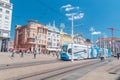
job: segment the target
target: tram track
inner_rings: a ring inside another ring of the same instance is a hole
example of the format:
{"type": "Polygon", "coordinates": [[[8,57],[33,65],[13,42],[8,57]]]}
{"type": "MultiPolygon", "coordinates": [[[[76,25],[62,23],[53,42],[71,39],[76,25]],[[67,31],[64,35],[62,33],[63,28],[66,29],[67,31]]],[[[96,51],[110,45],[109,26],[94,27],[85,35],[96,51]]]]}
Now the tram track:
{"type": "Polygon", "coordinates": [[[45,64],[58,63],[62,61],[58,60],[50,60],[48,61],[37,61],[33,62],[19,63],[9,64],[5,64],[1,66],[0,67],[0,71],[3,70],[12,69],[17,68],[21,68],[31,66],[41,65],[45,64]]]}
{"type": "Polygon", "coordinates": [[[120,64],[115,66],[114,66],[107,70],[108,73],[111,74],[120,74],[119,72],[120,70],[120,64]]]}
{"type": "MultiPolygon", "coordinates": [[[[102,62],[98,61],[100,60],[96,60],[94,61],[90,61],[86,62],[73,65],[66,66],[58,68],[48,70],[40,72],[36,72],[29,74],[19,76],[17,77],[7,79],[10,80],[57,80],[55,79],[59,80],[60,77],[67,74],[75,71],[84,69],[88,67],[89,69],[89,66],[94,66],[100,64],[100,65],[104,64],[102,65],[109,63],[108,61],[102,62]]],[[[91,67],[94,68],[96,67],[91,67]]],[[[62,80],[61,78],[60,80],[62,80]]]]}

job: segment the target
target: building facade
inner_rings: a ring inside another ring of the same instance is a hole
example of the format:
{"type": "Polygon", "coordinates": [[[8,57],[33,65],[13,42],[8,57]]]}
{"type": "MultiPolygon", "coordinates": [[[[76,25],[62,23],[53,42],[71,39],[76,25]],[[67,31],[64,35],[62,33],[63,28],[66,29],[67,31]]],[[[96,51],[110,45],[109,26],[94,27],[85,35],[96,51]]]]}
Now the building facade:
{"type": "Polygon", "coordinates": [[[72,43],[72,36],[66,33],[62,32],[60,32],[60,46],[62,46],[64,44],[68,44],[72,43]]]}
{"type": "Polygon", "coordinates": [[[96,41],[96,45],[101,48],[103,48],[112,49],[110,50],[114,53],[116,53],[120,51],[120,38],[101,38],[96,41]]]}
{"type": "Polygon", "coordinates": [[[46,26],[48,26],[48,46],[47,47],[48,53],[55,52],[60,50],[60,33],[58,28],[56,28],[55,23],[55,21],[52,26],[50,24],[46,26]]]}
{"type": "Polygon", "coordinates": [[[10,38],[11,24],[12,14],[12,10],[13,6],[11,2],[10,4],[10,0],[0,0],[0,51],[4,52],[7,51],[8,47],[8,42],[10,38]]]}
{"type": "Polygon", "coordinates": [[[26,48],[31,51],[34,51],[35,50],[39,53],[46,53],[47,43],[47,35],[48,29],[45,25],[38,23],[38,21],[33,20],[29,20],[27,24],[27,25],[24,26],[16,25],[15,41],[15,48],[26,48]]]}
{"type": "MultiPolygon", "coordinates": [[[[62,46],[64,44],[68,44],[72,43],[72,36],[71,35],[64,32],[60,32],[60,45],[62,46]]],[[[85,39],[83,37],[74,35],[73,39],[73,43],[76,44],[86,44],[85,41],[85,39]]]]}
{"type": "Polygon", "coordinates": [[[75,34],[73,39],[75,44],[85,44],[85,40],[82,36],[82,34],[80,35],[76,34],[76,36],[75,34]]]}

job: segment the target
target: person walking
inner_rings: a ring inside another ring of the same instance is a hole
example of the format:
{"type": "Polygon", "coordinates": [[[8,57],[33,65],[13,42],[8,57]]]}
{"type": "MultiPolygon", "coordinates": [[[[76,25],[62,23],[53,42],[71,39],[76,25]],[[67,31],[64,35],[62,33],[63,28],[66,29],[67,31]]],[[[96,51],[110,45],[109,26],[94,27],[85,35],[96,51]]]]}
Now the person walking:
{"type": "Polygon", "coordinates": [[[56,56],[58,60],[59,58],[59,51],[56,51],[56,56]]]}
{"type": "Polygon", "coordinates": [[[99,52],[100,56],[100,60],[103,61],[104,61],[104,53],[101,49],[99,52]]]}
{"type": "Polygon", "coordinates": [[[117,58],[119,61],[120,53],[117,53],[117,58]]]}
{"type": "Polygon", "coordinates": [[[33,51],[34,59],[36,59],[36,50],[33,51]]]}
{"type": "Polygon", "coordinates": [[[13,58],[15,53],[15,50],[13,50],[11,56],[11,58],[13,58]]]}
{"type": "Polygon", "coordinates": [[[22,50],[19,51],[21,55],[22,58],[23,56],[23,51],[22,50]]]}

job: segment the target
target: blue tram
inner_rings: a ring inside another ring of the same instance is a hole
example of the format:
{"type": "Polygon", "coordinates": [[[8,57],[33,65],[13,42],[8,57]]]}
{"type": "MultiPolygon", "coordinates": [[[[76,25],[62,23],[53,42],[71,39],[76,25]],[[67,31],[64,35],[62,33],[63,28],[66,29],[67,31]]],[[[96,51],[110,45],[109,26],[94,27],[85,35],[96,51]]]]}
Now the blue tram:
{"type": "Polygon", "coordinates": [[[102,53],[103,53],[105,57],[110,57],[111,55],[111,51],[109,49],[101,48],[90,46],[83,45],[77,44],[64,44],[61,49],[60,55],[60,59],[63,60],[71,60],[73,56],[73,59],[81,59],[94,58],[98,58],[100,56],[99,52],[102,51],[102,53]]]}

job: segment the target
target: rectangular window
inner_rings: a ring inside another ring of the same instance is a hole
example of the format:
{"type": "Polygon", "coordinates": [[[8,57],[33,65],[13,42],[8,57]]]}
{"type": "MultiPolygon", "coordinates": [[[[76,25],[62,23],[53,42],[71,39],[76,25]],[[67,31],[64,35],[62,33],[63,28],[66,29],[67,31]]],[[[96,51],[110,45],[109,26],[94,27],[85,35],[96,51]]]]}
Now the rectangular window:
{"type": "Polygon", "coordinates": [[[0,18],[2,18],[2,14],[0,14],[0,18]]]}
{"type": "Polygon", "coordinates": [[[1,18],[0,21],[1,22],[2,22],[1,18]]]}
{"type": "Polygon", "coordinates": [[[5,19],[8,20],[9,20],[9,16],[5,16],[5,19]]]}
{"type": "Polygon", "coordinates": [[[56,36],[59,37],[59,35],[56,36]]]}
{"type": "Polygon", "coordinates": [[[0,8],[0,12],[2,12],[2,8],[0,8]]]}
{"type": "Polygon", "coordinates": [[[9,14],[10,13],[7,9],[6,12],[6,14],[9,14]]]}
{"type": "Polygon", "coordinates": [[[6,32],[6,34],[4,31],[3,36],[5,37],[9,37],[9,33],[6,32]]]}
{"type": "Polygon", "coordinates": [[[7,29],[8,29],[8,26],[3,27],[7,29]]]}
{"type": "Polygon", "coordinates": [[[0,7],[3,7],[4,5],[4,3],[0,3],[0,7]]]}
{"type": "Polygon", "coordinates": [[[56,41],[56,39],[53,40],[56,41]]]}
{"type": "Polygon", "coordinates": [[[47,39],[50,40],[50,38],[47,39]]]}
{"type": "Polygon", "coordinates": [[[5,23],[10,23],[7,21],[5,21],[5,23]]]}
{"type": "Polygon", "coordinates": [[[45,43],[46,45],[46,40],[45,43]]]}
{"type": "Polygon", "coordinates": [[[52,43],[50,42],[48,42],[48,46],[51,47],[52,45],[52,43]]]}
{"type": "Polygon", "coordinates": [[[5,8],[10,9],[11,7],[11,5],[7,4],[6,3],[5,8]]]}
{"type": "Polygon", "coordinates": [[[55,36],[55,34],[52,34],[52,36],[55,36]]]}
{"type": "Polygon", "coordinates": [[[42,33],[43,31],[44,30],[40,29],[39,32],[42,33]]]}

